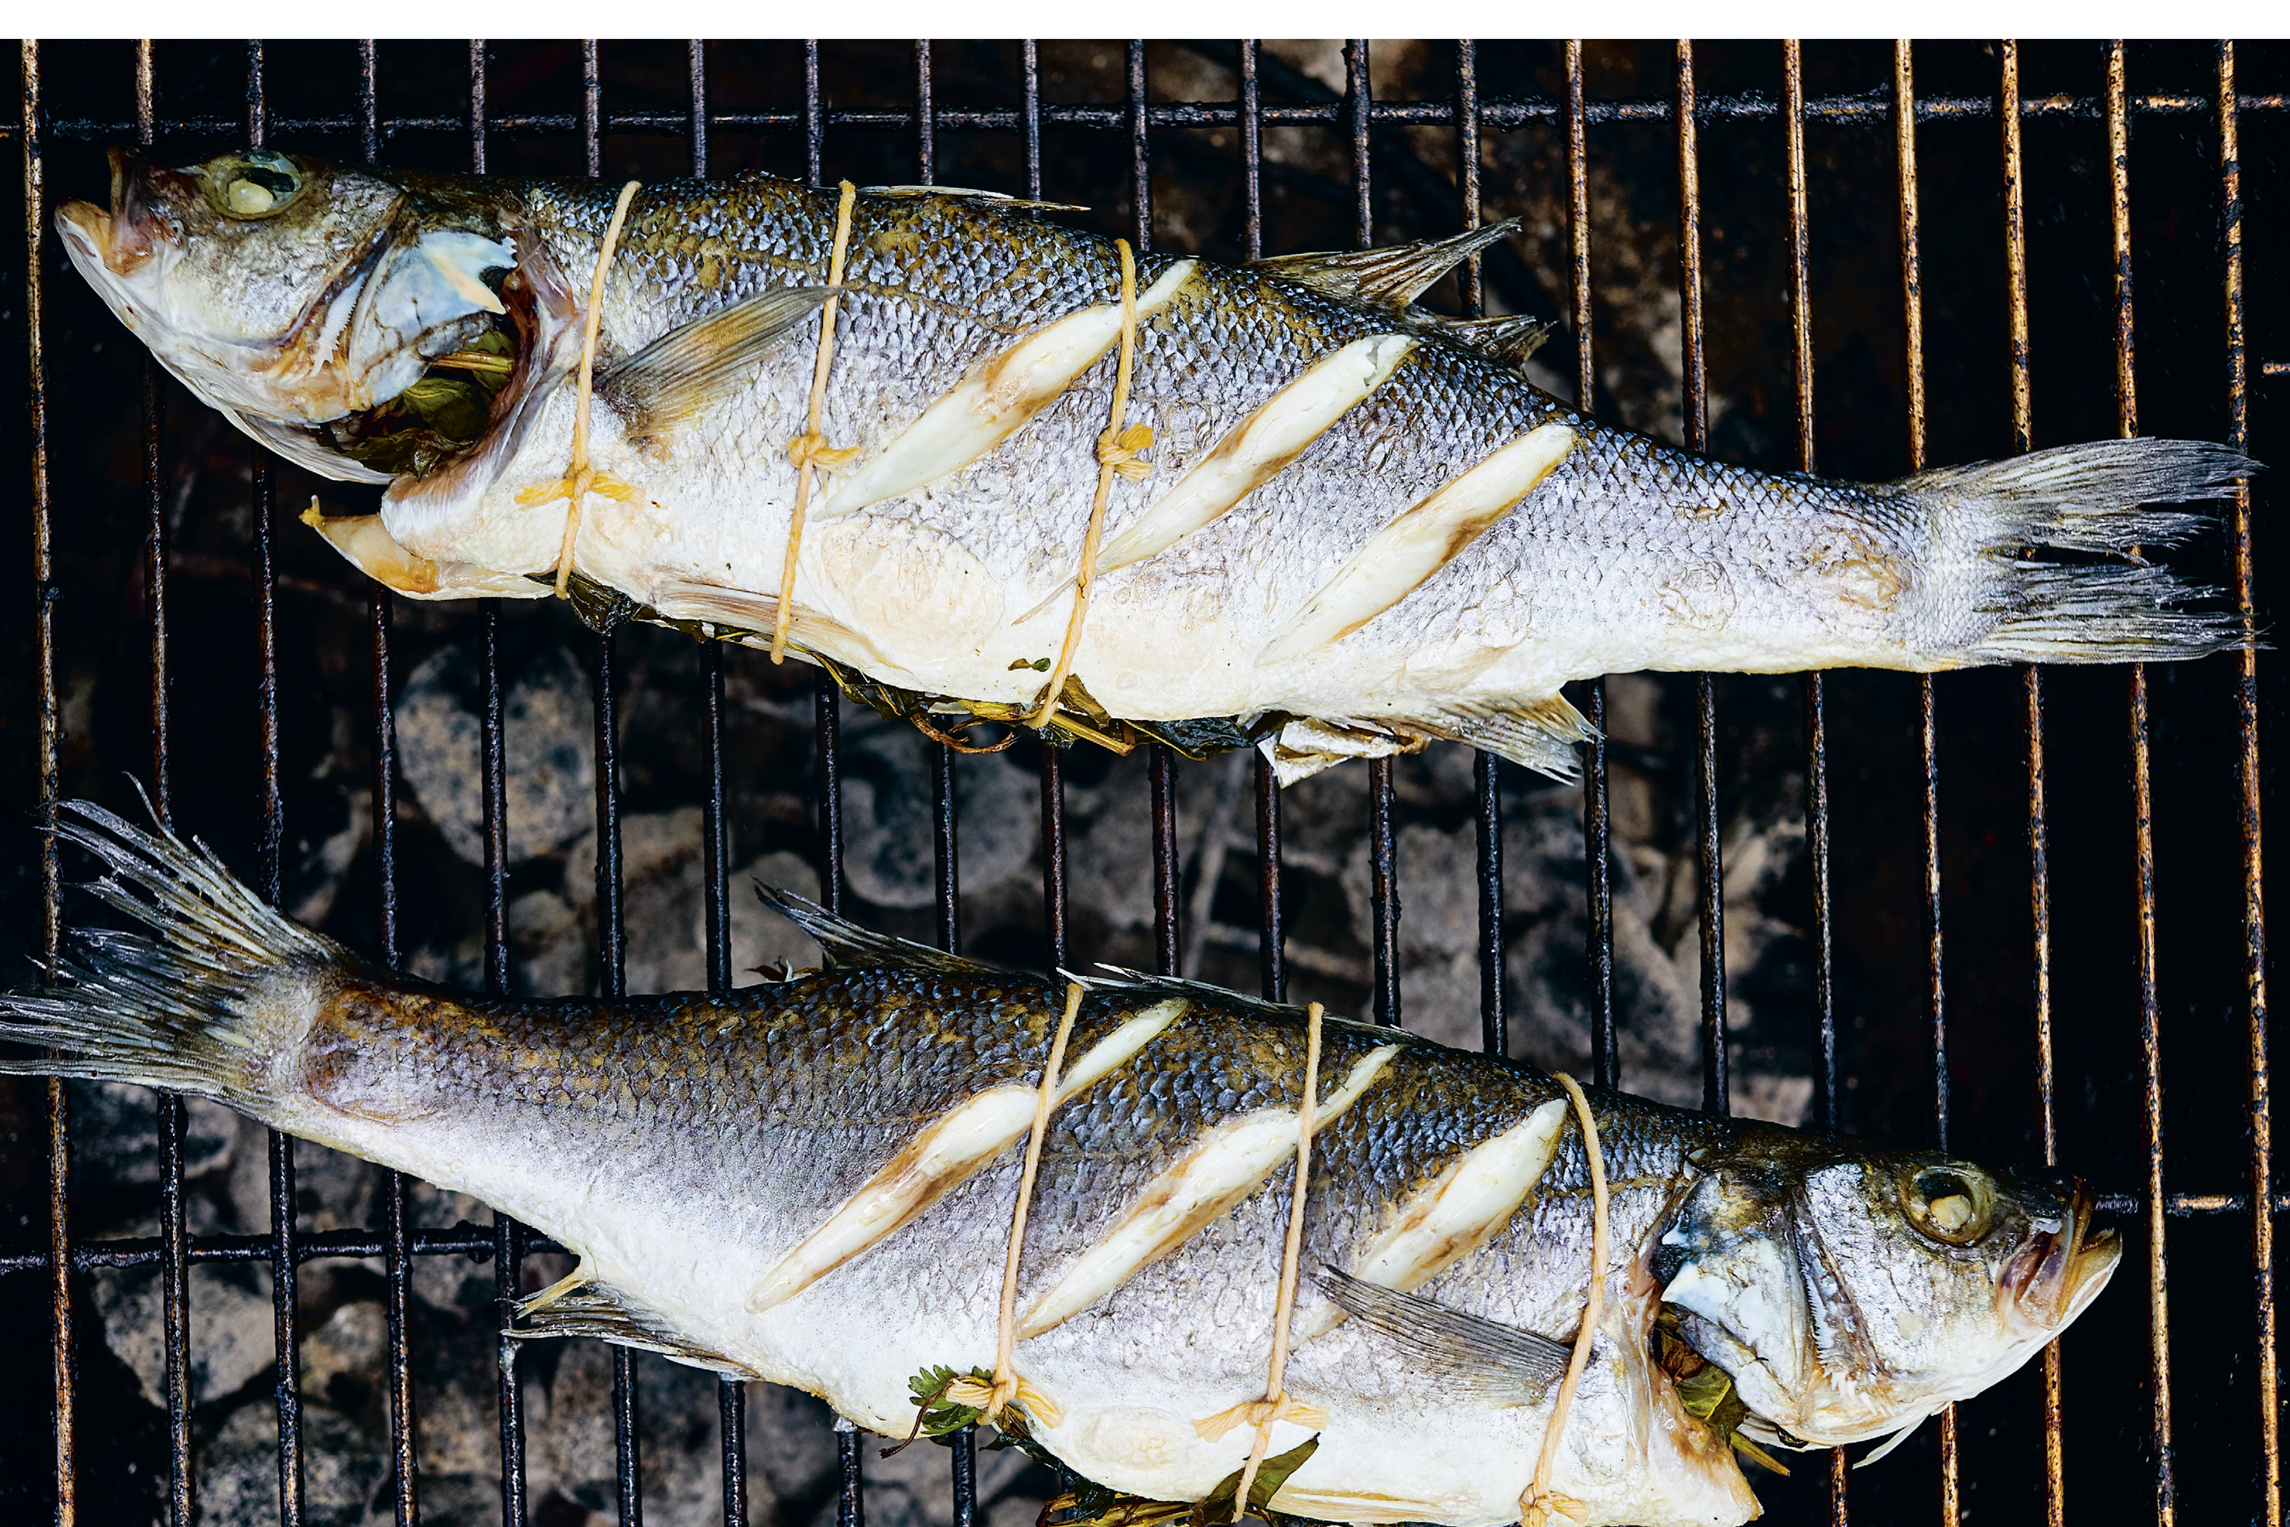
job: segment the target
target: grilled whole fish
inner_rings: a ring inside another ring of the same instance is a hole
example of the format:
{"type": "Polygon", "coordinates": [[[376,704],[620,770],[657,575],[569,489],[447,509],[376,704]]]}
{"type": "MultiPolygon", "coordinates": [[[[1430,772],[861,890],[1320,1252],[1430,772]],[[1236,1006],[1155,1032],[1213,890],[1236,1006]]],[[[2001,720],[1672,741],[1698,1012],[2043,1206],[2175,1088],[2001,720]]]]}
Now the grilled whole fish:
{"type": "MultiPolygon", "coordinates": [[[[282,1129],[481,1197],[578,1253],[576,1275],[526,1303],[519,1335],[600,1335],[719,1371],[808,1389],[864,1428],[899,1435],[915,1421],[908,1380],[927,1369],[989,1367],[1022,1153],[1060,1005],[1058,988],[853,928],[799,902],[782,901],[831,954],[831,968],[727,995],[550,1001],[475,998],[377,970],[263,905],[209,856],[76,803],[58,829],[107,863],[95,890],[156,934],[85,933],[50,990],[0,1000],[0,1034],[66,1057],[0,1059],[0,1071],[134,1082],[213,1097],[282,1129]]],[[[1728,1440],[1820,1446],[1896,1434],[2015,1370],[2097,1296],[2121,1253],[2077,1182],[1678,1110],[1602,1091],[1592,1102],[1612,1201],[1602,1314],[1551,1481],[1583,1523],[1735,1524],[1758,1514],[1728,1440]],[[1721,1430],[1682,1397],[1686,1370],[1728,1381],[1739,1401],[1721,1430]]],[[[1326,1413],[1317,1447],[1270,1504],[1310,1519],[1482,1526],[1516,1519],[1593,1275],[1584,1139],[1556,1083],[1532,1069],[1364,1024],[1326,1025],[1287,1394],[1326,1413]]],[[[1306,1032],[1301,1015],[1195,984],[1136,977],[1096,982],[1079,1008],[1023,1239],[1014,1366],[1029,1387],[1032,1440],[1086,1478],[1159,1501],[1198,1501],[1238,1470],[1252,1440],[1246,1425],[1210,1440],[1197,1425],[1263,1393],[1297,1142],[1306,1032]]],[[[1308,1431],[1282,1420],[1269,1446],[1292,1450],[1308,1431]]]]}
{"type": "MultiPolygon", "coordinates": [[[[1564,775],[1588,726],[1558,694],[1567,679],[1648,668],[1769,672],[1837,665],[1932,671],[1990,662],[2159,660],[2200,656],[2240,639],[2231,617],[2184,608],[2207,593],[2127,554],[2185,538],[2200,517],[2145,505],[2212,498],[2253,464],[2221,446],[2150,439],[2077,446],[1866,486],[1732,468],[1600,425],[1528,384],[1513,364],[1540,331],[1527,319],[1463,324],[1411,306],[1416,294],[1507,225],[1432,244],[1230,267],[1157,253],[1136,261],[1135,379],[1123,419],[1152,440],[1111,482],[1096,589],[1052,726],[1104,736],[1112,720],[1222,723],[1196,733],[1258,743],[1290,779],[1334,761],[1453,737],[1564,775]]],[[[546,497],[572,466],[584,324],[615,191],[599,184],[365,172],[253,149],[180,170],[116,153],[112,210],[72,202],[56,216],[70,259],[167,368],[251,435],[323,475],[387,485],[379,515],[310,518],[351,561],[413,598],[545,597],[567,549],[568,499],[546,497]]],[[[810,496],[788,619],[795,647],[883,700],[1015,719],[1032,710],[1064,640],[1110,412],[1122,325],[1115,244],[1004,198],[932,188],[876,188],[855,197],[818,444],[849,456],[810,496]]],[[[587,460],[598,474],[569,543],[569,570],[597,618],[632,614],[751,642],[774,629],[836,234],[839,193],[749,174],[644,187],[605,270],[587,460]]]]}

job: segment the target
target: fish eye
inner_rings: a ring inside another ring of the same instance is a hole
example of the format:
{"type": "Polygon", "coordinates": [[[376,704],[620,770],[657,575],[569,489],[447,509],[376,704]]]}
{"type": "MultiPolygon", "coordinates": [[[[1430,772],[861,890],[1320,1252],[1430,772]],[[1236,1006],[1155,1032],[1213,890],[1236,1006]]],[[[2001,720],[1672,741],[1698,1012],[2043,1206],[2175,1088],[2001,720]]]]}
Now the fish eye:
{"type": "Polygon", "coordinates": [[[254,149],[218,158],[202,168],[208,198],[224,215],[241,220],[256,220],[276,214],[293,201],[303,187],[303,174],[286,156],[266,149],[254,149]]]}
{"type": "Polygon", "coordinates": [[[1921,1233],[1949,1245],[1968,1245],[1985,1235],[1993,1223],[1996,1193],[1991,1179],[1976,1169],[1953,1166],[1928,1166],[1910,1171],[1900,1183],[1900,1201],[1909,1220],[1921,1233]]]}

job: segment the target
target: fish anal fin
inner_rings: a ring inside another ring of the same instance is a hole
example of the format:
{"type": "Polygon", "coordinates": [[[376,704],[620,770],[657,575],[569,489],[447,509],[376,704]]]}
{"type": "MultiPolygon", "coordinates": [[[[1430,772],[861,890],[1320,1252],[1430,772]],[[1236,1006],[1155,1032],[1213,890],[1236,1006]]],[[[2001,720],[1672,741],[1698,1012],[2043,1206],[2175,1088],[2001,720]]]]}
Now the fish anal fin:
{"type": "Polygon", "coordinates": [[[583,1267],[539,1293],[522,1300],[517,1307],[518,1324],[504,1334],[521,1339],[589,1337],[620,1345],[656,1352],[678,1362],[738,1378],[761,1378],[749,1365],[695,1343],[676,1331],[669,1321],[630,1296],[594,1278],[583,1267]]]}
{"type": "Polygon", "coordinates": [[[691,420],[747,382],[765,353],[806,327],[833,290],[824,286],[795,286],[764,291],[667,332],[620,361],[597,379],[597,391],[627,418],[631,438],[649,438],[691,420]]]}
{"type": "Polygon", "coordinates": [[[1567,1368],[1572,1347],[1536,1333],[1354,1277],[1333,1266],[1322,1265],[1317,1278],[1321,1291],[1353,1320],[1405,1356],[1415,1371],[1434,1380],[1438,1389],[1513,1405],[1536,1402],[1567,1368]]]}
{"type": "Polygon", "coordinates": [[[1544,699],[1486,710],[1460,711],[1411,720],[1411,725],[1429,733],[1487,751],[1555,778],[1568,781],[1579,779],[1581,770],[1577,746],[1596,739],[1598,730],[1561,694],[1544,699]]]}
{"type": "Polygon", "coordinates": [[[1253,269],[1313,288],[1326,294],[1372,306],[1403,309],[1455,265],[1516,230],[1519,220],[1511,219],[1444,239],[1414,242],[1358,251],[1297,254],[1257,260],[1253,269]]]}

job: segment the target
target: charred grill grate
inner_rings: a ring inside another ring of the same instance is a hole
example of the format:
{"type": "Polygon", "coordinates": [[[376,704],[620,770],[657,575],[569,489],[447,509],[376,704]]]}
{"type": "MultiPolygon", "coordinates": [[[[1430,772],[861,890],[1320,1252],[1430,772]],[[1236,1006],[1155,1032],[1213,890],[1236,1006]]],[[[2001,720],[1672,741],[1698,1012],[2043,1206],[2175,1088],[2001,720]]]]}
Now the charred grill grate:
{"type": "MultiPolygon", "coordinates": [[[[1997,49],[1990,93],[1918,94],[1906,44],[1862,92],[1808,99],[1797,45],[1779,49],[1779,89],[1700,95],[1694,48],[1681,42],[1619,99],[1592,99],[1581,44],[1557,52],[1560,93],[1485,89],[1477,48],[1457,45],[1446,91],[1399,101],[1374,97],[1366,42],[1353,41],[1330,99],[1268,104],[1264,54],[1251,42],[1230,51],[1235,100],[1152,101],[1144,43],[1126,44],[1121,103],[1045,103],[1037,46],[1015,49],[1017,105],[980,110],[938,101],[930,44],[912,49],[913,110],[829,110],[817,43],[799,46],[800,104],[730,112],[712,104],[707,49],[689,44],[687,110],[607,113],[598,44],[580,47],[577,113],[490,112],[486,44],[468,44],[465,112],[384,116],[374,43],[360,44],[334,116],[275,117],[262,44],[246,45],[244,114],[162,117],[151,44],[133,49],[132,117],[101,116],[120,92],[74,51],[70,85],[43,85],[49,49],[23,45],[19,121],[25,198],[35,807],[45,810],[60,788],[63,685],[74,657],[56,646],[58,490],[50,464],[44,279],[53,275],[45,156],[55,144],[318,137],[378,161],[395,139],[458,140],[470,169],[503,140],[577,139],[595,176],[609,136],[683,136],[692,173],[708,172],[711,134],[799,135],[810,179],[829,179],[843,134],[906,135],[917,182],[938,180],[942,132],[1017,134],[1026,195],[1041,196],[1045,135],[1113,134],[1127,147],[1129,236],[1148,248],[1155,149],[1197,129],[1235,130],[1244,253],[1263,252],[1268,129],[1312,129],[1349,140],[1351,233],[1363,245],[1377,232],[1376,157],[1409,128],[1452,133],[1454,222],[1480,222],[1484,140],[1540,131],[1566,161],[1571,312],[1579,396],[1595,393],[1590,178],[1600,132],[1666,132],[1674,139],[1685,442],[1708,445],[1706,159],[1696,135],[1726,124],[1767,124],[1782,134],[1786,229],[1795,466],[1814,469],[1813,227],[1806,132],[1851,129],[1871,155],[1891,154],[1906,338],[1907,466],[1924,465],[1927,424],[1923,259],[1918,128],[1969,120],[2000,136],[2006,266],[2002,331],[1947,339],[1987,348],[2009,365],[2009,445],[2033,443],[2025,128],[2054,120],[2080,124],[2104,187],[2112,260],[2104,285],[2118,428],[2138,431],[2132,271],[2166,233],[2134,223],[2128,138],[2133,122],[2190,121],[2209,145],[2211,182],[2193,199],[2223,210],[2208,290],[2174,300],[2224,305],[2226,367],[2204,381],[2229,443],[2250,447],[2249,379],[2290,373],[2290,359],[2246,350],[2243,129],[2279,136],[2290,96],[2240,93],[2232,44],[2210,55],[2205,89],[2132,94],[2121,44],[2076,53],[2084,94],[2022,94],[2020,50],[1997,49]]],[[[2129,673],[2129,882],[2131,949],[2101,947],[2081,921],[2062,957],[2111,959],[2112,980],[2130,979],[2140,1177],[2107,1183],[2145,1270],[2146,1356],[2078,1356],[2077,1388],[2107,1385],[2082,1456],[2119,1442],[2132,1456],[2103,1477],[2146,1481],[2159,1520],[2171,1520],[2187,1479],[2173,1470],[2171,1343],[2224,1342],[2247,1361],[2199,1363],[2200,1383],[2224,1385],[2233,1434],[2201,1454],[2231,1477],[2202,1496],[2237,1519],[2281,1522],[2272,1271],[2273,1213],[2266,1058],[2258,655],[2207,664],[2234,677],[2186,692],[2212,713],[2173,720],[2169,745],[2208,749],[2218,793],[2169,817],[2209,814],[2231,846],[2231,888],[2187,909],[2243,931],[2188,948],[2238,951],[2231,996],[2240,1067],[2177,1086],[2217,1085],[2239,1113],[2241,1149],[2172,1163],[2200,1192],[2166,1190],[2162,1026],[2196,1004],[2175,998],[2159,951],[2153,697],[2166,678],[2129,673]],[[2167,1304],[2166,1217],[2244,1226],[2200,1243],[2238,1268],[2201,1286],[2240,1290],[2217,1310],[2167,1304]]],[[[271,1137],[271,1235],[191,1235],[184,1193],[185,1107],[158,1104],[159,1235],[81,1242],[67,1236],[71,1136],[61,1084],[46,1089],[47,1243],[0,1246],[9,1320],[25,1331],[40,1286],[53,1336],[54,1455],[8,1459],[12,1475],[47,1474],[60,1521],[74,1521],[79,1441],[103,1420],[74,1403],[73,1286],[108,1269],[157,1265],[162,1290],[170,1520],[194,1520],[189,1265],[235,1261],[268,1265],[280,1354],[296,1350],[296,1270],[316,1258],[382,1258],[385,1270],[396,1520],[416,1521],[419,1484],[409,1306],[414,1257],[489,1257],[502,1300],[517,1296],[522,1258],[551,1248],[512,1222],[441,1229],[410,1224],[405,1180],[392,1173],[373,1228],[298,1230],[292,1141],[271,1137]]],[[[1919,680],[1910,769],[1922,859],[1894,916],[1918,943],[1931,1136],[1945,1145],[1952,1120],[1943,958],[1942,737],[1931,678],[1919,680]]],[[[1831,943],[1836,899],[1879,892],[1832,883],[1831,693],[1816,673],[1803,678],[1814,1123],[1836,1123],[1843,1098],[1831,943]]],[[[2033,1151],[2056,1157],[2053,839],[2047,813],[2046,674],[2029,668],[2018,681],[2033,999],[2033,1151]]],[[[1719,687],[1693,680],[1692,829],[1698,844],[1705,1103],[1729,1105],[1719,687]]],[[[142,362],[143,601],[151,679],[146,774],[162,816],[175,809],[168,679],[184,632],[171,626],[161,375],[142,362]]],[[[276,899],[286,827],[271,468],[257,452],[251,506],[260,731],[255,882],[276,899]]],[[[509,855],[501,613],[481,614],[487,988],[510,989],[509,855]]],[[[1586,780],[1589,1046],[1600,1082],[1619,1069],[1608,749],[1599,742],[1586,780]]],[[[732,985],[724,652],[711,645],[701,655],[706,961],[711,989],[732,985]]],[[[593,644],[600,988],[623,990],[615,637],[593,644]]],[[[376,947],[400,961],[389,594],[370,598],[376,947]]],[[[1475,763],[1483,1036],[1489,1050],[1507,1048],[1501,779],[1484,754],[1475,763]]],[[[1393,765],[1368,763],[1374,1012],[1401,1021],[1393,765]]],[[[1150,750],[1154,950],[1164,972],[1179,969],[1181,887],[1173,753],[1150,750]]],[[[815,688],[815,792],[822,900],[843,902],[839,696],[824,678],[815,688]]],[[[2054,1347],[2035,1384],[2036,1419],[2011,1433],[2055,1523],[2065,1519],[2065,1382],[2054,1347]]],[[[1286,996],[1279,798],[1261,761],[1255,775],[1264,994],[1286,996]]],[[[1044,964],[1067,963],[1069,922],[1061,757],[1043,752],[1044,964]]],[[[954,753],[932,749],[936,935],[958,944],[954,753]]],[[[279,1521],[301,1523],[305,1456],[295,1362],[277,1368],[279,1521]]],[[[640,1523],[637,1363],[613,1349],[620,1522],[640,1523]]],[[[502,1520],[528,1521],[516,1352],[505,1344],[499,1398],[502,1520]]],[[[1848,1517],[1842,1450],[1767,1497],[1778,1515],[1848,1517]]],[[[725,1520],[748,1520],[742,1390],[720,1388],[725,1520]]],[[[1939,1425],[1937,1509],[1953,1523],[1973,1485],[1953,1411],[1939,1425]]],[[[2227,537],[2233,597],[2255,631],[2250,489],[2232,503],[2227,537]]],[[[37,858],[43,951],[58,941],[62,867],[51,842],[37,858]]],[[[841,1527],[863,1523],[860,1436],[841,1434],[841,1527]]],[[[956,1527],[977,1518],[972,1437],[951,1447],[956,1527]]],[[[1482,312],[1485,289],[1476,257],[1459,282],[1465,313],[1482,312]]],[[[1867,1521],[1903,1510],[1880,1490],[1850,1504],[1867,1521]]],[[[2062,835],[2120,834],[2122,823],[2076,821],[2062,835]]],[[[1603,680],[1581,697],[1593,721],[1606,720],[1603,680]]],[[[1982,1416],[2028,1399],[2017,1387],[1983,1402],[1982,1416]]],[[[1995,1001],[1988,1019],[2021,1023],[2028,1008],[1995,1001]]],[[[2140,1280],[2128,1271],[2114,1301],[2136,1304],[2140,1280]]]]}

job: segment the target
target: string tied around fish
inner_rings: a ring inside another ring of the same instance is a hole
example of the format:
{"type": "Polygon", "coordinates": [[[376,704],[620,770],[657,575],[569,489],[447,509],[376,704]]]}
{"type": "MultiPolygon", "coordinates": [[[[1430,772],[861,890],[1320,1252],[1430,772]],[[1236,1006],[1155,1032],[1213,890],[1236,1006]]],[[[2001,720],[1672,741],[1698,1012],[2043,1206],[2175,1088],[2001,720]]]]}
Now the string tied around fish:
{"type": "Polygon", "coordinates": [[[1046,727],[1059,704],[1076,655],[1089,608],[1113,478],[1136,480],[1149,474],[1152,466],[1140,455],[1154,440],[1151,427],[1124,423],[1134,364],[1137,318],[1134,253],[1128,240],[1115,240],[1120,270],[1120,319],[1118,357],[1108,427],[1097,436],[1096,449],[1100,469],[1074,580],[1074,601],[1059,654],[1025,724],[1038,729],[1046,727]]]}
{"type": "Polygon", "coordinates": [[[1291,1319],[1297,1285],[1310,1173],[1312,1139],[1317,1126],[1318,1077],[1324,1008],[1317,1002],[1307,1008],[1305,1075],[1299,1114],[1295,1171],[1274,1314],[1273,1339],[1265,1394],[1261,1399],[1240,1404],[1194,1424],[1201,1439],[1214,1442],[1238,1424],[1250,1425],[1255,1436],[1235,1488],[1233,1522],[1238,1524],[1251,1507],[1250,1493],[1268,1450],[1273,1424],[1283,1420],[1313,1428],[1326,1425],[1327,1414],[1318,1407],[1290,1398],[1285,1391],[1285,1367],[1289,1351],[1291,1319]]]}
{"type": "Polygon", "coordinates": [[[595,469],[589,457],[589,434],[594,372],[606,278],[632,202],[642,183],[632,179],[623,185],[600,245],[592,279],[578,370],[573,434],[569,463],[559,482],[523,489],[515,496],[519,505],[534,506],[562,498],[569,500],[564,531],[554,572],[554,592],[558,598],[567,598],[584,501],[591,492],[623,502],[633,502],[640,496],[635,488],[595,469]]]}
{"type": "Polygon", "coordinates": [[[1551,1477],[1575,1392],[1586,1366],[1603,1306],[1603,1284],[1608,1263],[1609,1227],[1607,1184],[1594,1116],[1583,1090],[1569,1074],[1553,1074],[1569,1098],[1582,1132],[1593,1197],[1591,1270],[1582,1317],[1567,1369],[1545,1428],[1535,1471],[1519,1502],[1520,1527],[1545,1527],[1562,1517],[1580,1519],[1585,1513],[1581,1504],[1551,1488],[1551,1477]]]}
{"type": "Polygon", "coordinates": [[[856,189],[849,180],[840,181],[837,213],[828,271],[828,294],[822,307],[820,332],[804,430],[790,441],[786,453],[796,469],[796,492],[791,508],[769,656],[774,665],[783,664],[792,617],[800,551],[814,472],[833,473],[858,458],[859,449],[831,447],[822,429],[825,395],[833,358],[839,302],[852,225],[856,189]]]}
{"type": "Polygon", "coordinates": [[[943,1392],[947,1401],[979,1409],[981,1421],[993,1422],[1013,1401],[1042,1426],[1056,1426],[1062,1416],[1053,1401],[1017,1374],[1013,1358],[1017,1324],[1016,1309],[1022,1244],[1050,1117],[1057,1104],[1058,1078],[1085,989],[1077,982],[1068,982],[1063,1011],[1037,1091],[1035,1114],[1024,1156],[1006,1253],[999,1307],[996,1362],[991,1378],[982,1380],[973,1375],[958,1376],[943,1392]]]}

